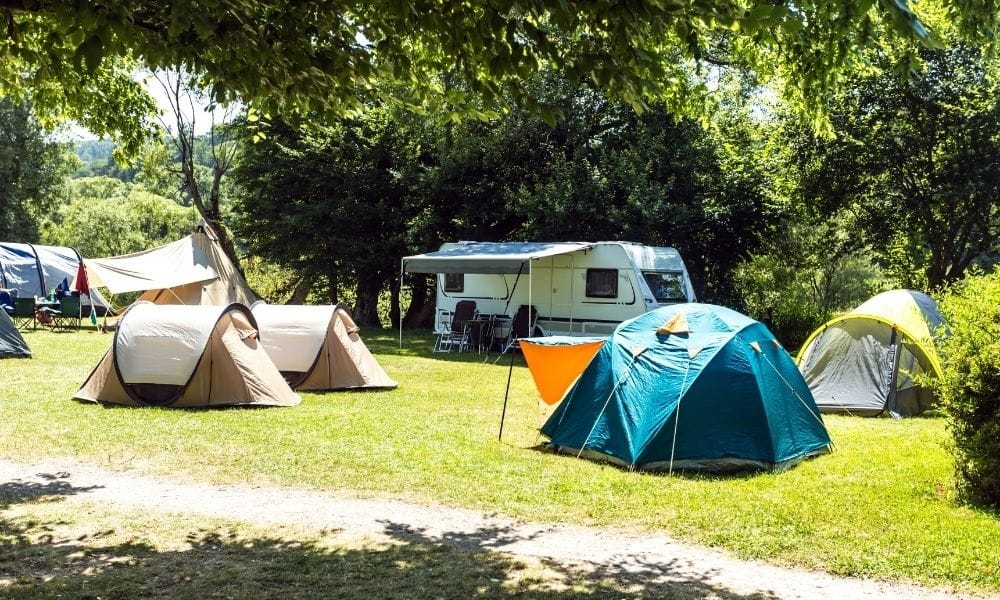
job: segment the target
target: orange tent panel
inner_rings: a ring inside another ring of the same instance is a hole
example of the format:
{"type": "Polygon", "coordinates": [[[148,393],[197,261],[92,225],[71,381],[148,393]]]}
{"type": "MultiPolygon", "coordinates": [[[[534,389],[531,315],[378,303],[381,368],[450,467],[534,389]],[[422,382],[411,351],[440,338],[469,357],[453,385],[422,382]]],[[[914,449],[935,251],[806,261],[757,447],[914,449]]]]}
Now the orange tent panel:
{"type": "Polygon", "coordinates": [[[590,362],[604,343],[605,339],[583,338],[565,338],[561,343],[551,338],[538,338],[536,342],[528,338],[519,340],[519,344],[540,395],[545,403],[551,405],[558,403],[590,362]]]}

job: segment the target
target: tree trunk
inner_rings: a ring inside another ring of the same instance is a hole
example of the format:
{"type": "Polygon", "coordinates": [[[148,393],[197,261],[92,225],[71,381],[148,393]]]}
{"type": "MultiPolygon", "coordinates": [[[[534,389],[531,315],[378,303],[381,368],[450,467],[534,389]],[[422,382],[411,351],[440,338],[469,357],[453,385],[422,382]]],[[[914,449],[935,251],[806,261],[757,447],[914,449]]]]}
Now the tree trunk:
{"type": "Polygon", "coordinates": [[[390,324],[393,329],[398,329],[400,325],[400,310],[401,294],[399,278],[393,277],[390,283],[390,324]]]}
{"type": "Polygon", "coordinates": [[[403,318],[404,327],[410,328],[433,327],[433,311],[434,307],[433,296],[433,288],[429,286],[427,277],[421,276],[416,276],[413,281],[411,301],[403,318]]]}
{"type": "Polygon", "coordinates": [[[381,282],[370,278],[361,278],[358,283],[357,290],[357,304],[353,312],[353,318],[360,325],[365,326],[382,327],[378,312],[378,305],[379,293],[381,289],[381,282]]]}
{"type": "Polygon", "coordinates": [[[308,294],[310,291],[312,282],[307,278],[302,277],[294,286],[289,300],[284,304],[289,305],[298,305],[305,304],[308,294]]]}
{"type": "Polygon", "coordinates": [[[339,270],[335,262],[331,261],[328,265],[327,271],[328,285],[328,298],[331,304],[339,304],[339,270]]]}

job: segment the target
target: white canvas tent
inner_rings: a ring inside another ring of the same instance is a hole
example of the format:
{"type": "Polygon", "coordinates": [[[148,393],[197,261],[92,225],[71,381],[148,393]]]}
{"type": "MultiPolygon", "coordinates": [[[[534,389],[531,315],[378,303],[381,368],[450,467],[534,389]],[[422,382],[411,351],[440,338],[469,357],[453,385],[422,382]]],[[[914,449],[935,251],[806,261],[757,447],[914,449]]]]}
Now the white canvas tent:
{"type": "Polygon", "coordinates": [[[367,388],[395,388],[399,384],[389,377],[361,339],[359,329],[347,311],[340,305],[307,306],[301,305],[272,305],[257,301],[251,308],[260,328],[262,345],[291,386],[299,390],[329,390],[367,388]]]}
{"type": "Polygon", "coordinates": [[[139,301],[126,310],[120,321],[111,347],[75,396],[78,400],[136,406],[149,405],[176,407],[210,407],[230,405],[291,406],[299,404],[301,399],[287,384],[260,344],[256,322],[247,306],[236,304],[228,306],[196,306],[162,305],[139,301]]]}
{"type": "MultiPolygon", "coordinates": [[[[43,297],[48,295],[52,289],[58,287],[64,280],[68,283],[73,281],[77,275],[82,258],[75,248],[4,242],[0,244],[0,288],[17,290],[17,296],[21,298],[43,297]]],[[[88,314],[92,305],[98,315],[103,315],[109,308],[109,304],[98,290],[90,290],[89,299],[85,293],[81,303],[84,316],[88,314]]],[[[70,289],[77,289],[71,285],[70,289]]]]}
{"type": "Polygon", "coordinates": [[[90,287],[105,287],[113,293],[144,291],[140,298],[157,304],[224,305],[239,303],[249,306],[258,299],[239,272],[221,249],[218,240],[207,226],[202,225],[189,236],[160,247],[122,256],[84,260],[90,287]]]}

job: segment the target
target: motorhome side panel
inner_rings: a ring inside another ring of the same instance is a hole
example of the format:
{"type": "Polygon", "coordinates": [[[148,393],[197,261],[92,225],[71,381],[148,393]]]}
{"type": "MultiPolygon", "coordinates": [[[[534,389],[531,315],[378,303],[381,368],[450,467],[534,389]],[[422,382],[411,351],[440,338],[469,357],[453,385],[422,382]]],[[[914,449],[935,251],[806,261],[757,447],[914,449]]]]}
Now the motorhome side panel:
{"type": "Polygon", "coordinates": [[[438,309],[453,310],[459,300],[474,299],[480,312],[512,316],[521,304],[533,304],[539,310],[538,326],[547,334],[574,335],[601,335],[610,333],[618,323],[649,310],[652,295],[628,253],[618,244],[600,244],[589,250],[540,259],[533,262],[530,272],[519,275],[471,274],[438,275],[438,309]]]}

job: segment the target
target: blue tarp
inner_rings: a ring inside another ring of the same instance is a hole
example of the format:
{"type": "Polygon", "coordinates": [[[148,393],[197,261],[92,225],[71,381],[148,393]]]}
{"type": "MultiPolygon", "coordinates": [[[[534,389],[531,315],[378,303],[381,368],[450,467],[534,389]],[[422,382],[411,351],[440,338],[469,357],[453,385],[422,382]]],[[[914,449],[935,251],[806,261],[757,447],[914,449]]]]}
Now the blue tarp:
{"type": "Polygon", "coordinates": [[[632,468],[653,469],[700,469],[723,470],[738,468],[780,469],[811,455],[829,451],[830,440],[812,396],[794,362],[764,325],[730,309],[706,304],[681,304],[658,309],[621,323],[541,429],[560,450],[606,459],[632,468]]]}

